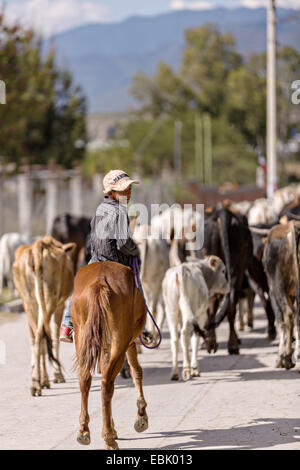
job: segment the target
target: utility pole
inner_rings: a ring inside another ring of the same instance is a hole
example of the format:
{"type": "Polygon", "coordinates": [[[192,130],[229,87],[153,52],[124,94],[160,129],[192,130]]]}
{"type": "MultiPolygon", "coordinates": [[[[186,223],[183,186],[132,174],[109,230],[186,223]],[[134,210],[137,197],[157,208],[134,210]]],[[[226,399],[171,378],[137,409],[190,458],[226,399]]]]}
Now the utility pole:
{"type": "Polygon", "coordinates": [[[212,136],[211,121],[211,117],[209,113],[205,113],[204,116],[204,143],[205,165],[205,184],[207,184],[211,185],[212,183],[212,136]]]}
{"type": "Polygon", "coordinates": [[[204,183],[204,164],[203,155],[204,157],[203,150],[203,127],[202,116],[196,114],[195,119],[195,171],[196,177],[200,179],[199,180],[200,183],[204,183]]]}
{"type": "Polygon", "coordinates": [[[277,188],[277,118],[276,82],[276,7],[275,0],[268,0],[267,19],[267,195],[270,207],[272,207],[273,197],[274,192],[277,188]]]}
{"type": "Polygon", "coordinates": [[[181,177],[182,171],[182,129],[183,125],[181,121],[176,121],[175,123],[174,148],[174,169],[177,174],[178,177],[181,177]]]}

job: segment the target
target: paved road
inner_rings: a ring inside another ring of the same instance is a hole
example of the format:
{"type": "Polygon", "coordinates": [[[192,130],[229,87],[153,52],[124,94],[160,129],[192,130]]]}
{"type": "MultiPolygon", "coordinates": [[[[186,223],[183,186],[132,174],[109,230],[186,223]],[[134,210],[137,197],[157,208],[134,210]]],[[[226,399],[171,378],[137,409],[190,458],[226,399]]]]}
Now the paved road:
{"type": "MultiPolygon", "coordinates": [[[[168,333],[164,333],[164,340],[159,351],[146,351],[139,357],[144,369],[144,388],[150,423],[149,429],[144,434],[137,434],[133,427],[136,411],[135,390],[131,382],[118,377],[113,402],[113,415],[120,440],[119,445],[121,449],[168,449],[172,450],[217,449],[300,449],[300,376],[296,369],[288,371],[274,369],[277,342],[269,345],[264,331],[266,323],[261,311],[256,308],[255,331],[240,333],[243,343],[241,356],[228,356],[225,349],[228,327],[226,323],[219,328],[218,337],[220,348],[216,355],[210,356],[204,351],[199,351],[202,377],[186,382],[170,382],[170,357],[168,333]]],[[[30,397],[30,356],[25,314],[0,314],[0,340],[6,343],[6,365],[0,365],[0,449],[103,449],[104,445],[101,436],[100,385],[99,376],[94,379],[90,396],[91,444],[88,448],[82,447],[75,441],[80,405],[80,395],[76,376],[72,371],[73,345],[62,344],[61,355],[67,381],[65,384],[51,384],[52,389],[43,391],[43,397],[30,397]]]]}

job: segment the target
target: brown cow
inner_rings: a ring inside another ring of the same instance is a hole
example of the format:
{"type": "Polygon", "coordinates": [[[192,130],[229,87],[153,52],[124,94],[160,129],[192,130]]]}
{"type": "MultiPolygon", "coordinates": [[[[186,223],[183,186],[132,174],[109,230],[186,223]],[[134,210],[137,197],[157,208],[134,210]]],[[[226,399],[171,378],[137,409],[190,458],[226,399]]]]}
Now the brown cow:
{"type": "Polygon", "coordinates": [[[64,309],[64,303],[71,293],[73,288],[73,269],[72,256],[76,246],[72,243],[64,245],[49,236],[45,236],[42,240],[38,240],[29,246],[22,246],[17,249],[13,266],[14,283],[21,297],[28,320],[30,340],[32,349],[32,381],[31,392],[32,396],[40,396],[42,388],[50,388],[49,380],[45,363],[47,347],[49,359],[54,364],[54,383],[62,383],[64,379],[58,359],[59,347],[59,331],[64,309]],[[54,315],[53,331],[51,336],[50,321],[54,315]],[[51,349],[53,340],[54,351],[51,349]]]}
{"type": "Polygon", "coordinates": [[[272,228],[266,241],[263,260],[268,280],[271,300],[272,304],[280,330],[280,340],[278,356],[276,367],[283,367],[287,369],[291,368],[295,366],[295,360],[299,359],[300,319],[299,321],[300,298],[299,268],[300,250],[300,222],[292,221],[285,225],[278,225],[272,228]],[[294,361],[293,357],[293,346],[292,348],[293,337],[294,321],[296,321],[296,357],[294,361]]]}

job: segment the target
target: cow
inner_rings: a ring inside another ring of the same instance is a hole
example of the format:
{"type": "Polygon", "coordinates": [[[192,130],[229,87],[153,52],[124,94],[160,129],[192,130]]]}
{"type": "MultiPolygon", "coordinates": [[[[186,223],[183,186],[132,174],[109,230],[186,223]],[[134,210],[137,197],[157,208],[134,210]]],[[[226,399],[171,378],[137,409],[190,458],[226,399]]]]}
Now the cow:
{"type": "Polygon", "coordinates": [[[2,295],[4,287],[6,283],[12,297],[15,295],[15,290],[13,280],[12,267],[14,260],[15,252],[18,247],[22,245],[32,244],[32,240],[30,237],[22,235],[18,233],[6,233],[1,237],[0,242],[0,296],[2,295]]]}
{"type": "Polygon", "coordinates": [[[260,224],[269,224],[277,221],[277,213],[270,206],[268,200],[264,198],[260,198],[255,201],[253,205],[250,209],[247,216],[249,226],[256,226],[260,224]]]}
{"type": "MultiPolygon", "coordinates": [[[[156,320],[157,324],[161,328],[165,319],[164,309],[161,292],[163,279],[166,272],[170,265],[169,262],[169,246],[166,240],[162,239],[157,239],[149,235],[147,237],[149,226],[139,226],[134,229],[133,238],[139,248],[140,252],[141,264],[140,277],[147,305],[156,320]]],[[[152,321],[147,317],[146,330],[151,333],[154,340],[157,338],[157,331],[152,321]]]]}
{"type": "Polygon", "coordinates": [[[63,244],[72,243],[76,243],[76,248],[73,253],[74,273],[78,270],[78,261],[80,250],[85,247],[88,234],[90,233],[90,227],[91,219],[84,217],[73,216],[69,214],[63,214],[65,215],[57,216],[54,220],[50,234],[54,238],[63,244]]]}
{"type": "Polygon", "coordinates": [[[178,325],[181,325],[180,335],[183,354],[183,368],[182,377],[185,381],[190,379],[190,377],[199,377],[200,373],[198,368],[197,353],[199,346],[200,335],[205,337],[203,330],[207,317],[207,311],[210,298],[216,294],[220,294],[225,295],[228,291],[228,287],[224,263],[217,256],[211,256],[201,260],[189,257],[187,262],[171,268],[167,271],[163,281],[163,296],[170,334],[172,354],[172,371],[171,380],[179,380],[178,363],[178,325]],[[190,337],[192,333],[192,361],[190,361],[189,352],[190,337]]]}
{"type": "MultiPolygon", "coordinates": [[[[235,326],[236,306],[242,295],[244,276],[251,258],[253,249],[252,244],[252,239],[246,217],[218,204],[216,208],[205,213],[204,235],[204,245],[198,257],[202,254],[206,256],[213,255],[217,256],[225,262],[228,282],[231,290],[224,303],[222,313],[228,317],[230,330],[228,344],[228,350],[229,354],[239,354],[239,339],[235,330],[235,326]]],[[[216,340],[215,329],[210,327],[207,341],[208,343],[208,350],[216,352],[218,346],[216,340]]],[[[210,303],[209,312],[210,319],[209,323],[213,325],[218,306],[219,300],[217,297],[210,303]]],[[[218,320],[222,321],[222,314],[218,320]]]]}
{"type": "Polygon", "coordinates": [[[297,187],[292,186],[288,186],[283,188],[282,188],[274,192],[272,204],[274,212],[278,215],[284,208],[286,206],[298,200],[299,192],[297,188],[297,187]]]}
{"type": "Polygon", "coordinates": [[[300,244],[300,221],[291,221],[285,225],[278,225],[272,228],[267,236],[263,257],[263,261],[269,285],[270,292],[270,296],[273,308],[280,331],[280,340],[276,367],[289,369],[295,366],[293,358],[293,349],[292,345],[293,339],[294,321],[296,324],[296,360],[300,358],[300,293],[299,270],[300,244]]]}
{"type": "Polygon", "coordinates": [[[35,241],[31,246],[22,246],[17,249],[13,266],[13,274],[15,285],[23,302],[24,308],[27,315],[32,354],[32,377],[31,392],[32,396],[41,396],[43,388],[51,388],[46,368],[46,348],[50,360],[54,367],[54,383],[60,383],[65,382],[59,361],[59,334],[64,308],[64,303],[71,293],[73,288],[73,269],[72,256],[76,246],[73,242],[64,245],[47,235],[41,240],[35,241]],[[51,317],[55,317],[52,334],[50,328],[51,317]]]}
{"type": "Polygon", "coordinates": [[[265,224],[254,227],[250,227],[253,250],[251,259],[248,266],[248,270],[246,272],[246,282],[250,290],[248,288],[248,304],[250,319],[252,316],[252,324],[253,322],[253,313],[254,293],[258,295],[266,314],[268,322],[268,327],[267,331],[269,340],[273,341],[276,337],[275,317],[270,298],[268,281],[266,275],[262,259],[263,259],[264,245],[264,238],[272,227],[274,224],[264,225],[265,224]]]}
{"type": "Polygon", "coordinates": [[[201,224],[201,219],[202,217],[200,213],[189,208],[185,208],[183,209],[175,205],[161,213],[155,216],[151,220],[150,233],[153,238],[164,238],[170,245],[173,239],[179,239],[185,238],[186,240],[193,239],[196,230],[201,224]]]}

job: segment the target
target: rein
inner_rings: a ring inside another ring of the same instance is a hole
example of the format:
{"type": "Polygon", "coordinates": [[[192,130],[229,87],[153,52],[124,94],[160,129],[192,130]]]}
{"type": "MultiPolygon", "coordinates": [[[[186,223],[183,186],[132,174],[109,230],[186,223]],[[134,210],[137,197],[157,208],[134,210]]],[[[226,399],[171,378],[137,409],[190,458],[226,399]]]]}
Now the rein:
{"type": "Polygon", "coordinates": [[[160,330],[154,318],[147,305],[146,301],[141,284],[139,276],[140,271],[141,263],[140,259],[136,256],[132,256],[130,262],[131,265],[134,273],[134,275],[136,286],[140,292],[143,298],[146,308],[147,312],[152,320],[157,330],[159,336],[159,340],[157,345],[153,346],[148,346],[144,343],[141,334],[139,337],[141,343],[145,348],[150,349],[156,349],[160,346],[162,339],[161,331],[160,330]]]}

